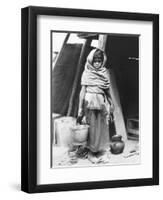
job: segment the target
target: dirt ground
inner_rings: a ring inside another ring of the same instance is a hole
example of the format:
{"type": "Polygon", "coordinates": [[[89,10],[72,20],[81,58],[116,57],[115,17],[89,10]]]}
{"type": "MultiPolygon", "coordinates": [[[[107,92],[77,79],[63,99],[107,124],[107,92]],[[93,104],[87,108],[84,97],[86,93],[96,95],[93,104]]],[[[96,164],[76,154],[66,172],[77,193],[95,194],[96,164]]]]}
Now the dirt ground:
{"type": "Polygon", "coordinates": [[[88,158],[78,158],[75,164],[70,162],[70,157],[68,154],[68,148],[66,147],[59,147],[55,145],[53,145],[52,152],[52,168],[65,167],[81,167],[105,165],[128,165],[133,164],[131,165],[140,164],[140,151],[138,151],[138,141],[131,140],[127,140],[125,143],[125,147],[123,153],[115,155],[116,154],[112,154],[109,150],[107,153],[108,158],[109,158],[107,163],[101,163],[95,164],[91,162],[90,161],[88,158]],[[130,153],[133,151],[134,149],[134,153],[130,153]]]}

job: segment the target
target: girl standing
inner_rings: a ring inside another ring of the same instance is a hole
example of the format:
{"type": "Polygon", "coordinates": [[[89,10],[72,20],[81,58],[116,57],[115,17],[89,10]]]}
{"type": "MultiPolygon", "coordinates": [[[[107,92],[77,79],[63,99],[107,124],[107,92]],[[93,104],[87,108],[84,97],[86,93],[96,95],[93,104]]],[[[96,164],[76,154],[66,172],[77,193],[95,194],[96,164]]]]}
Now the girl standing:
{"type": "Polygon", "coordinates": [[[82,87],[80,93],[79,103],[78,116],[78,120],[85,116],[86,118],[86,123],[90,125],[88,138],[87,143],[87,147],[89,150],[88,157],[91,162],[95,163],[99,161],[99,156],[105,154],[103,153],[108,149],[110,140],[108,122],[111,115],[113,111],[113,105],[110,93],[110,82],[108,70],[105,66],[106,62],[106,56],[104,52],[98,49],[93,49],[89,54],[85,65],[85,69],[82,75],[81,82],[82,87]]]}

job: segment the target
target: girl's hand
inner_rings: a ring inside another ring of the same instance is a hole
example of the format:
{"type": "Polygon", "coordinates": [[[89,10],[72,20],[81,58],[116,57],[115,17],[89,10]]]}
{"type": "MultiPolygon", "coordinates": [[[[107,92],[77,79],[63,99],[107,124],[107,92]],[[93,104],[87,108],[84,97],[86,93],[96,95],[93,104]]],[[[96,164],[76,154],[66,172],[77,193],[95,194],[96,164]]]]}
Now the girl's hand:
{"type": "Polygon", "coordinates": [[[76,122],[78,124],[82,124],[82,119],[83,117],[82,116],[78,116],[76,122]]]}
{"type": "Polygon", "coordinates": [[[114,121],[114,117],[113,113],[110,113],[109,119],[111,123],[112,122],[114,121]]]}
{"type": "Polygon", "coordinates": [[[82,124],[83,113],[83,109],[79,108],[78,112],[77,121],[76,122],[80,124],[82,124]]]}
{"type": "Polygon", "coordinates": [[[113,113],[115,109],[114,105],[115,104],[111,103],[110,108],[110,113],[113,113]]]}

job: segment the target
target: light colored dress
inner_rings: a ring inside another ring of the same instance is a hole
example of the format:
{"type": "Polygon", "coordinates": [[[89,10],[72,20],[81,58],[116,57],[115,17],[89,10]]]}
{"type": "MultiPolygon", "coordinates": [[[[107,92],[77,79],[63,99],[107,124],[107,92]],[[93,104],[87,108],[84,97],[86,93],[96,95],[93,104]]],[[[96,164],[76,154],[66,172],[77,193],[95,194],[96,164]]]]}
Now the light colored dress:
{"type": "Polygon", "coordinates": [[[102,90],[95,86],[87,86],[86,91],[85,99],[84,103],[86,120],[87,122],[90,126],[89,130],[89,134],[87,143],[87,147],[93,152],[96,152],[106,150],[104,149],[108,148],[110,139],[109,134],[109,129],[107,121],[108,120],[110,105],[107,100],[105,94],[102,90]],[[101,93],[97,93],[98,90],[101,93]]]}

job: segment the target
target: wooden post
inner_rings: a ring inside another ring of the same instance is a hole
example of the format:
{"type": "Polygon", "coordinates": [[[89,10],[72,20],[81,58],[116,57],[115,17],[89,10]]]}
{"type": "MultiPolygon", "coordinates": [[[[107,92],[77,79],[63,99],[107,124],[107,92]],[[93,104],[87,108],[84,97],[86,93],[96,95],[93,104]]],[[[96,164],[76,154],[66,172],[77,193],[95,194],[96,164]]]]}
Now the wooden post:
{"type": "Polygon", "coordinates": [[[84,60],[86,55],[87,49],[91,43],[92,40],[90,38],[86,40],[82,48],[79,59],[77,67],[76,74],[73,84],[71,96],[70,97],[68,110],[67,114],[69,117],[72,113],[74,102],[75,97],[77,88],[79,81],[81,71],[82,67],[85,63],[83,63],[84,60]]]}
{"type": "Polygon", "coordinates": [[[116,79],[114,75],[114,72],[111,68],[109,71],[111,85],[110,87],[110,91],[115,108],[114,115],[114,120],[116,132],[117,134],[122,135],[124,141],[128,140],[127,139],[127,134],[125,125],[124,118],[121,105],[119,94],[116,82],[116,79]]]}
{"type": "Polygon", "coordinates": [[[106,34],[104,35],[100,34],[99,36],[98,43],[98,48],[104,51],[105,51],[106,43],[107,39],[107,35],[106,34]]]}

